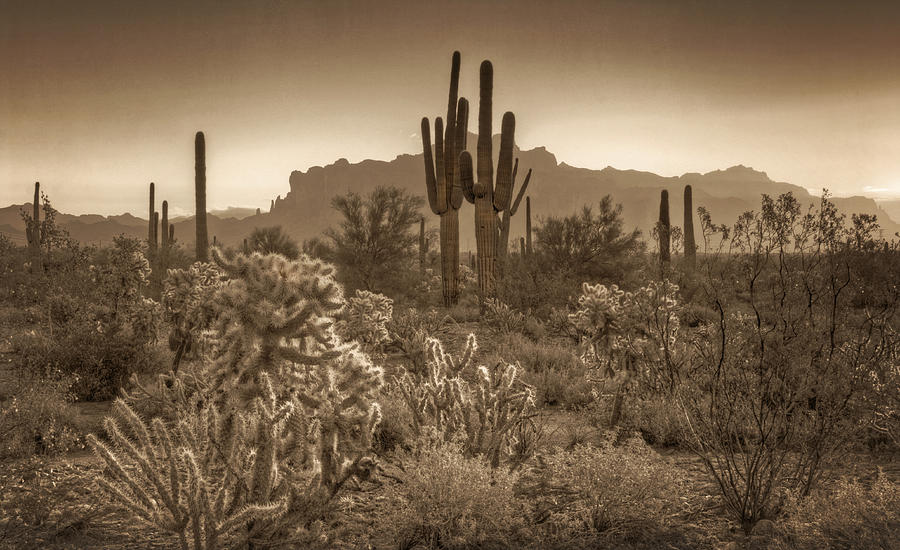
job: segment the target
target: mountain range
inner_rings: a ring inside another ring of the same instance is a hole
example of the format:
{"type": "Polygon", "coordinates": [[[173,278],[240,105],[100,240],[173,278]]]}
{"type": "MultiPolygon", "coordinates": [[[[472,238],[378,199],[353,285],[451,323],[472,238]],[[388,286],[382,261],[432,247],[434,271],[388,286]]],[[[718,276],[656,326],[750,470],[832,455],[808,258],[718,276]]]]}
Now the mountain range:
{"type": "MultiPolygon", "coordinates": [[[[596,204],[605,195],[610,194],[614,202],[622,205],[625,229],[639,228],[647,237],[658,216],[660,190],[669,189],[672,224],[682,226],[683,188],[688,184],[692,185],[694,207],[704,206],[711,214],[714,222],[732,224],[743,211],[759,208],[761,194],[776,195],[790,191],[804,204],[815,204],[819,199],[802,187],[770,179],[766,173],[741,165],[705,173],[687,173],[681,176],[667,177],[648,172],[607,168],[596,170],[575,167],[559,162],[544,146],[528,150],[514,150],[520,162],[515,193],[528,168],[534,171],[527,193],[531,197],[533,224],[539,224],[542,217],[569,215],[587,204],[596,204]]],[[[232,208],[208,213],[209,236],[226,245],[237,245],[256,227],[280,225],[298,242],[319,235],[327,228],[336,225],[340,215],[330,207],[332,197],[349,192],[364,194],[380,185],[398,186],[415,195],[425,196],[423,155],[402,154],[391,161],[366,160],[352,164],[344,158],[324,167],[317,166],[289,174],[289,192],[274,199],[268,212],[244,208],[232,208]]],[[[77,216],[59,213],[56,222],[82,243],[102,244],[120,233],[143,238],[147,233],[147,221],[128,213],[117,216],[83,215],[77,216]]],[[[875,214],[887,236],[900,231],[900,204],[886,203],[896,219],[870,197],[856,196],[832,199],[843,213],[875,214]]],[[[24,243],[24,229],[20,214],[21,209],[30,209],[30,204],[0,207],[0,232],[19,243],[24,243]]],[[[464,202],[460,214],[460,244],[463,251],[475,249],[473,207],[464,202]]],[[[173,218],[176,239],[187,244],[193,243],[194,217],[173,218]]],[[[511,243],[517,243],[525,227],[524,204],[512,219],[511,243]]],[[[438,217],[431,214],[426,204],[423,210],[427,226],[437,227],[438,217]]],[[[470,134],[469,146],[474,158],[476,138],[470,134]]],[[[495,136],[494,152],[499,151],[499,136],[495,136]]],[[[64,211],[66,205],[55,205],[64,211]]]]}

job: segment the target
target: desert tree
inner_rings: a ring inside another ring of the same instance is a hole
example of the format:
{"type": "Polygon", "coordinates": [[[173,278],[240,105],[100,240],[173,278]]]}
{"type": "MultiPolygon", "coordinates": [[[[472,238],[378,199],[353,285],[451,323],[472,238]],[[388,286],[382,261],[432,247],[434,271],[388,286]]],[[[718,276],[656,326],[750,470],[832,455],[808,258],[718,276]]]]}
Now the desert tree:
{"type": "Polygon", "coordinates": [[[272,227],[254,228],[248,239],[248,248],[247,252],[257,252],[264,254],[278,253],[289,259],[297,259],[300,254],[300,250],[296,242],[285,233],[281,226],[270,226],[272,227]]]}
{"type": "Polygon", "coordinates": [[[406,191],[395,187],[378,187],[365,197],[353,192],[333,198],[332,205],[343,217],[337,228],[330,228],[325,235],[331,240],[332,259],[340,270],[340,274],[348,286],[373,291],[383,291],[399,273],[409,269],[418,243],[418,234],[414,230],[421,218],[420,210],[425,202],[421,197],[409,195],[406,191]]]}

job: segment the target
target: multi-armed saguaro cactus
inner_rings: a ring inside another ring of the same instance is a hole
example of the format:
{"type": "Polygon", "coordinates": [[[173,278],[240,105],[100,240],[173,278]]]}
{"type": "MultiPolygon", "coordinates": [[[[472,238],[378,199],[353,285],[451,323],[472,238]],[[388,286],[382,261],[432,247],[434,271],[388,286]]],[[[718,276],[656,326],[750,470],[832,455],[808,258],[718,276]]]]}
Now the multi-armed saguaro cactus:
{"type": "MultiPolygon", "coordinates": [[[[515,215],[523,197],[531,178],[532,172],[530,168],[525,178],[514,201],[510,202],[513,193],[507,195],[508,199],[506,205],[501,205],[502,215],[499,225],[500,234],[498,243],[497,258],[499,269],[499,275],[503,275],[505,270],[508,251],[508,244],[509,238],[511,217],[515,215]]],[[[512,173],[512,186],[514,186],[518,167],[518,157],[515,161],[512,173]]],[[[530,200],[527,204],[530,214],[530,200]]],[[[526,223],[530,224],[530,220],[526,223]]]]}
{"type": "Polygon", "coordinates": [[[692,189],[691,185],[686,185],[684,189],[684,222],[683,233],[685,261],[688,267],[693,267],[696,263],[696,247],[693,224],[692,199],[692,189]]]}
{"type": "Polygon", "coordinates": [[[657,225],[657,229],[659,241],[659,252],[661,262],[670,262],[670,239],[671,231],[669,211],[668,191],[664,189],[661,193],[659,216],[659,220],[657,225]]]}
{"type": "Polygon", "coordinates": [[[197,261],[208,262],[208,245],[206,199],[206,169],[205,138],[203,132],[197,132],[195,138],[195,193],[196,257],[197,261]]]}
{"type": "Polygon", "coordinates": [[[42,271],[41,256],[41,235],[40,212],[40,186],[39,182],[35,182],[33,204],[33,212],[31,220],[27,220],[27,215],[23,213],[26,223],[26,236],[31,258],[31,272],[37,274],[42,271]]]}
{"type": "Polygon", "coordinates": [[[498,213],[508,208],[513,188],[513,155],[515,120],[513,113],[505,112],[502,121],[500,150],[497,168],[496,189],[494,185],[492,154],[492,107],[493,69],[490,61],[484,60],[480,68],[479,131],[477,150],[478,161],[476,182],[473,177],[473,164],[471,156],[467,151],[463,151],[459,158],[460,179],[465,197],[475,204],[475,225],[478,256],[478,275],[479,291],[483,300],[492,297],[495,292],[496,258],[499,229],[498,213]]]}
{"type": "Polygon", "coordinates": [[[462,202],[462,194],[456,160],[459,151],[465,150],[466,145],[468,118],[468,101],[464,98],[457,99],[460,61],[460,52],[454,52],[452,60],[450,89],[449,93],[446,126],[439,116],[435,121],[435,138],[434,155],[432,155],[431,134],[428,117],[424,117],[421,123],[426,179],[426,189],[431,210],[440,217],[440,239],[443,298],[445,306],[450,306],[458,302],[459,240],[459,230],[458,211],[462,202]]]}

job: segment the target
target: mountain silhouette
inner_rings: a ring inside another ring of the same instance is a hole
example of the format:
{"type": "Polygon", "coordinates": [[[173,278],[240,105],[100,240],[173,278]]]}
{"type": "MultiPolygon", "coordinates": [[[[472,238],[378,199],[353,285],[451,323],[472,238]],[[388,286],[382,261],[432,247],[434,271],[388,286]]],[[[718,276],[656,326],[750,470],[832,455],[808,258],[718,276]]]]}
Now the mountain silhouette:
{"type": "MultiPolygon", "coordinates": [[[[533,224],[539,224],[542,217],[569,215],[587,204],[596,204],[605,195],[611,195],[614,202],[622,205],[625,229],[639,228],[647,239],[658,215],[660,190],[668,188],[673,225],[682,225],[683,187],[688,184],[692,185],[694,207],[704,206],[711,214],[714,222],[732,224],[742,212],[759,208],[761,194],[776,195],[790,191],[805,205],[817,204],[819,199],[800,186],[774,181],[764,172],[740,165],[703,174],[693,173],[670,177],[634,170],[620,170],[612,167],[596,170],[575,167],[559,162],[544,146],[524,151],[515,148],[519,163],[516,191],[528,168],[534,170],[527,194],[531,196],[533,224]]],[[[280,225],[298,242],[318,235],[340,221],[340,215],[330,207],[333,196],[353,192],[365,194],[377,186],[395,186],[425,197],[423,154],[403,154],[390,161],[366,160],[354,164],[342,158],[327,166],[316,166],[289,174],[289,192],[274,199],[269,211],[256,214],[256,209],[234,208],[208,214],[209,235],[225,245],[237,245],[256,227],[280,225]]],[[[124,234],[142,238],[146,236],[147,220],[128,214],[107,217],[96,215],[74,216],[60,213],[56,221],[75,238],[84,243],[110,242],[115,235],[124,234]]],[[[900,227],[872,198],[856,196],[832,199],[844,214],[861,213],[876,215],[886,235],[900,231],[900,227]]],[[[0,208],[0,232],[19,243],[24,243],[24,228],[19,211],[30,211],[30,203],[0,208]]],[[[473,207],[464,202],[460,215],[460,243],[462,251],[475,250],[473,207]]],[[[189,245],[194,241],[194,217],[173,218],[176,239],[189,245]]],[[[524,234],[525,221],[523,207],[512,219],[510,239],[513,244],[524,234]]],[[[428,226],[437,227],[439,218],[432,214],[426,204],[422,209],[428,226]]],[[[475,158],[476,135],[470,134],[467,146],[475,158]]],[[[499,136],[494,136],[494,163],[499,149],[499,136]]]]}

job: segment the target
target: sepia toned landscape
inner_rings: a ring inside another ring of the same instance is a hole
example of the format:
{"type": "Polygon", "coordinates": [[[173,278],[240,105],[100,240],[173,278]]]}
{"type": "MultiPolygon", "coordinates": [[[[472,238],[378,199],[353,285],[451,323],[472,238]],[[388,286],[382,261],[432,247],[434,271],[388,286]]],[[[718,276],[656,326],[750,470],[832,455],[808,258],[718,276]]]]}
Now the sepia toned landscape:
{"type": "Polygon", "coordinates": [[[0,345],[0,548],[21,549],[596,549],[900,549],[900,72],[900,8],[889,2],[463,2],[458,5],[402,2],[81,2],[0,0],[0,345]]]}

